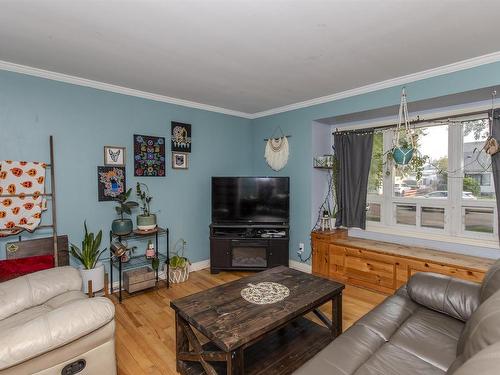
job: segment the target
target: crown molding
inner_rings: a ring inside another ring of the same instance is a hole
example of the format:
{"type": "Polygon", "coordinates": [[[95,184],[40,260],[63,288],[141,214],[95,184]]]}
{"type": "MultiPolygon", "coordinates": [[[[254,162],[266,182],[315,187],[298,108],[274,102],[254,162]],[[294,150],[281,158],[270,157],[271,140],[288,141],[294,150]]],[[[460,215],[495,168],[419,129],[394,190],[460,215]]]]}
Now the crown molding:
{"type": "Polygon", "coordinates": [[[210,105],[166,96],[142,91],[125,87],[92,80],[22,65],[0,60],[0,70],[4,70],[48,79],[102,90],[181,106],[225,114],[248,119],[255,119],[281,113],[312,106],[359,95],[409,83],[480,66],[500,61],[500,51],[480,56],[446,65],[399,77],[324,96],[251,114],[243,112],[210,105]]]}
{"type": "Polygon", "coordinates": [[[4,70],[38,77],[92,88],[151,100],[192,108],[229,115],[250,119],[252,118],[251,114],[201,103],[166,96],[142,91],[125,87],[87,79],[79,77],[41,69],[0,60],[0,70],[4,70]]]}
{"type": "Polygon", "coordinates": [[[480,66],[500,61],[500,51],[484,55],[442,66],[415,73],[371,84],[329,95],[308,100],[252,114],[250,118],[254,119],[303,108],[355,96],[413,82],[442,75],[480,66]]]}

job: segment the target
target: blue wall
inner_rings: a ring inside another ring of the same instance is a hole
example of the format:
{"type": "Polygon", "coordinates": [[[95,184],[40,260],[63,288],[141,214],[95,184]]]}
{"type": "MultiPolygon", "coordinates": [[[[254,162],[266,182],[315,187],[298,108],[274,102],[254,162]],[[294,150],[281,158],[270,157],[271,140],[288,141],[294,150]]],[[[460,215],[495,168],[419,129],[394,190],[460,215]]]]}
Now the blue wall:
{"type": "MultiPolygon", "coordinates": [[[[190,166],[188,171],[173,171],[170,167],[170,155],[168,142],[167,176],[163,178],[140,178],[148,185],[154,197],[153,210],[159,210],[159,223],[172,229],[172,242],[182,237],[188,241],[188,255],[194,262],[209,259],[208,227],[210,220],[210,175],[278,175],[291,177],[291,259],[297,259],[296,252],[299,242],[304,242],[308,253],[311,215],[312,143],[312,122],[317,119],[399,104],[400,86],[252,120],[122,95],[8,72],[0,71],[0,159],[48,160],[48,136],[52,133],[55,137],[59,232],[68,234],[72,242],[80,243],[82,222],[86,218],[92,230],[102,229],[106,234],[114,217],[113,202],[97,202],[96,166],[103,164],[103,145],[127,146],[127,179],[129,188],[138,180],[132,175],[132,137],[134,133],[163,136],[168,139],[171,120],[190,123],[193,127],[193,151],[190,157],[190,166]],[[281,172],[274,172],[266,164],[263,157],[265,143],[263,139],[269,136],[278,124],[286,134],[291,134],[289,163],[281,172]]],[[[411,100],[420,100],[500,84],[500,62],[406,84],[411,100]]],[[[475,254],[491,255],[491,249],[476,248],[475,254]]],[[[0,258],[4,258],[4,239],[0,244],[0,258]]]]}
{"type": "MultiPolygon", "coordinates": [[[[90,230],[102,229],[104,233],[108,233],[111,221],[115,218],[113,202],[97,202],[97,165],[103,165],[103,145],[127,146],[127,186],[134,187],[138,178],[133,176],[132,149],[133,134],[164,136],[169,141],[170,123],[173,120],[192,124],[193,141],[188,170],[171,170],[170,145],[167,141],[167,177],[148,177],[139,179],[148,185],[153,196],[152,211],[159,210],[158,223],[171,229],[171,243],[182,237],[188,241],[187,255],[194,262],[208,259],[209,250],[210,196],[210,176],[215,175],[243,175],[251,173],[251,122],[246,119],[97,90],[4,71],[0,71],[0,159],[48,161],[49,152],[48,137],[52,134],[55,139],[56,179],[59,233],[69,235],[71,241],[79,244],[82,236],[83,220],[87,219],[90,230]]],[[[0,244],[0,259],[5,257],[5,239],[0,244]]]]}
{"type": "MultiPolygon", "coordinates": [[[[253,120],[254,154],[253,174],[262,175],[277,175],[290,176],[292,197],[291,204],[291,233],[290,258],[298,260],[297,256],[298,244],[303,241],[306,245],[306,253],[310,250],[309,245],[311,208],[311,197],[312,161],[313,154],[312,145],[312,122],[318,119],[399,104],[401,87],[398,86],[352,97],[269,116],[253,120]],[[261,140],[270,135],[276,126],[280,126],[286,134],[292,134],[290,150],[291,155],[288,165],[281,171],[277,173],[272,171],[265,163],[263,156],[265,143],[261,140]]],[[[415,82],[406,85],[410,100],[420,100],[447,95],[500,84],[500,62],[486,65],[415,82]]],[[[491,257],[491,249],[476,248],[473,253],[491,257]]],[[[456,246],[456,250],[468,251],[468,247],[456,246]]]]}

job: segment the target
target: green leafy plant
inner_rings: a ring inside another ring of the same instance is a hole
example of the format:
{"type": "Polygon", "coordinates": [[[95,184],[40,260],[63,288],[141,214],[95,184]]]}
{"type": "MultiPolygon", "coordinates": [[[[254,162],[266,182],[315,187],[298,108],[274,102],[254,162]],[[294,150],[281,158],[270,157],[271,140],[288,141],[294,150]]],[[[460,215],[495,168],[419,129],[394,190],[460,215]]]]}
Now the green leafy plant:
{"type": "Polygon", "coordinates": [[[102,230],[100,230],[96,237],[93,233],[89,233],[87,228],[86,221],[84,223],[84,230],[85,228],[84,237],[82,244],[81,249],[72,243],[70,246],[70,251],[71,255],[81,262],[85,269],[93,269],[96,265],[101,256],[106,249],[99,250],[102,238],[102,230]]]}
{"type": "Polygon", "coordinates": [[[128,200],[130,196],[132,190],[131,188],[126,192],[124,192],[118,195],[114,200],[120,204],[114,208],[120,216],[121,220],[124,220],[124,214],[126,214],[130,215],[132,209],[138,206],[138,202],[130,201],[128,200]]]}
{"type": "Polygon", "coordinates": [[[156,255],[155,257],[151,259],[153,260],[151,262],[153,270],[156,271],[158,270],[160,262],[159,258],[156,255]]]}
{"type": "Polygon", "coordinates": [[[480,185],[478,181],[471,177],[464,177],[463,182],[463,191],[470,192],[476,197],[479,197],[481,193],[480,192],[480,185]]]}
{"type": "Polygon", "coordinates": [[[186,248],[187,243],[188,242],[181,238],[177,242],[174,246],[174,252],[172,253],[176,254],[169,260],[169,266],[172,268],[182,268],[186,267],[187,264],[191,264],[188,258],[184,256],[185,246],[186,248]],[[179,249],[176,251],[177,247],[179,249]]]}
{"type": "Polygon", "coordinates": [[[142,204],[141,208],[145,216],[149,216],[151,212],[150,207],[150,203],[153,197],[149,194],[149,190],[147,185],[146,184],[137,182],[136,189],[136,193],[137,197],[141,200],[142,204]],[[142,185],[145,189],[145,191],[144,192],[141,188],[142,185]]]}

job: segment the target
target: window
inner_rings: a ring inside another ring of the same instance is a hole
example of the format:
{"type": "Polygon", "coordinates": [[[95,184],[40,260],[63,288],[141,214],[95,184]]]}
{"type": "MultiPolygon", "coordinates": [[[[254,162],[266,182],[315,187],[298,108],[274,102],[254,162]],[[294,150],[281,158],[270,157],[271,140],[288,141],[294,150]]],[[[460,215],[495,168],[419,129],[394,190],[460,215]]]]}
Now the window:
{"type": "Polygon", "coordinates": [[[495,194],[490,157],[482,149],[485,141],[489,135],[489,120],[485,116],[465,119],[455,118],[445,123],[431,122],[420,125],[415,129],[415,143],[419,152],[413,159],[409,168],[395,167],[389,152],[395,140],[395,130],[375,131],[367,199],[367,211],[368,229],[386,227],[392,230],[396,227],[409,234],[421,235],[427,233],[439,236],[468,238],[493,242],[497,240],[497,220],[495,194]]]}

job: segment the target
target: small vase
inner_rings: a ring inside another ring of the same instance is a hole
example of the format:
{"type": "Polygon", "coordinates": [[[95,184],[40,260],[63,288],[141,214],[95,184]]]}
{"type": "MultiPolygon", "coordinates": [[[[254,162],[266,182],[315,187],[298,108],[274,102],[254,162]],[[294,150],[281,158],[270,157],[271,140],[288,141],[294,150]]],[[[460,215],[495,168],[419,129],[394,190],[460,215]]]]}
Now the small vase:
{"type": "Polygon", "coordinates": [[[83,266],[80,269],[80,273],[82,278],[83,284],[83,291],[88,294],[88,281],[92,279],[92,291],[95,292],[102,290],[104,287],[104,265],[99,262],[94,269],[84,269],[83,266]]]}
{"type": "Polygon", "coordinates": [[[151,230],[155,229],[157,225],[156,220],[156,215],[154,214],[150,214],[148,215],[137,215],[137,228],[140,230],[144,231],[151,230]]]}
{"type": "Polygon", "coordinates": [[[132,220],[127,218],[128,219],[117,219],[113,220],[112,225],[112,230],[113,234],[120,236],[128,235],[128,234],[132,232],[133,226],[132,220]]]}

